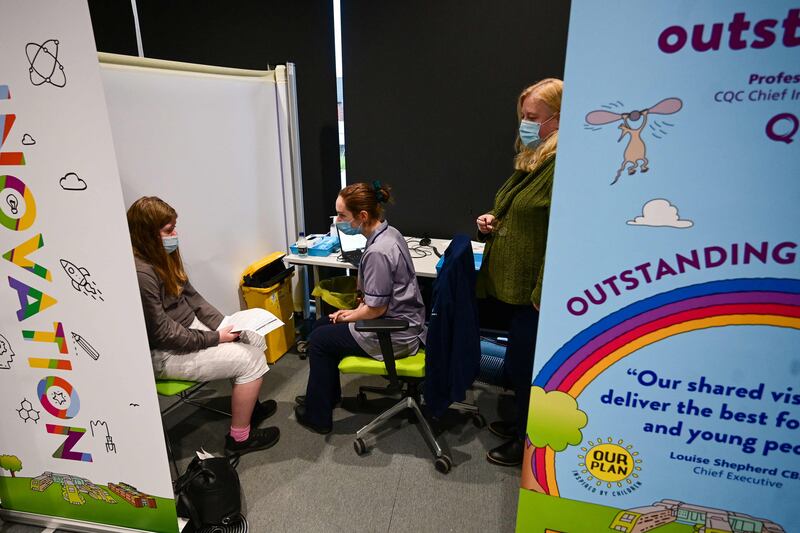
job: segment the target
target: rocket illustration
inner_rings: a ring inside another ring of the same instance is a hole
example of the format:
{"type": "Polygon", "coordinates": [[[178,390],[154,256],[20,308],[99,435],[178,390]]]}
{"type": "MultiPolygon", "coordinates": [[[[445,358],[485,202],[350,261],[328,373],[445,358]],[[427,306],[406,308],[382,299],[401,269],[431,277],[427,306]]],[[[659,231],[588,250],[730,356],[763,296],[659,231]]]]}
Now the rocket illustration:
{"type": "Polygon", "coordinates": [[[77,291],[83,289],[88,293],[95,294],[96,292],[89,282],[87,278],[90,274],[86,268],[78,267],[72,263],[62,258],[59,262],[71,280],[72,285],[77,291]]]}

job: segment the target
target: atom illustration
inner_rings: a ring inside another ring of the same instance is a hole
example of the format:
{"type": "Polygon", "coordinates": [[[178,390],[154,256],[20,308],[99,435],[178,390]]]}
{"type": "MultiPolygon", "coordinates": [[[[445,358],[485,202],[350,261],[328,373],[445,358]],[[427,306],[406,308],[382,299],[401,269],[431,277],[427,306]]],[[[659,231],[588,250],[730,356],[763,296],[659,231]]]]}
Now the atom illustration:
{"type": "Polygon", "coordinates": [[[27,43],[26,48],[26,53],[29,64],[29,69],[30,81],[34,86],[38,86],[48,83],[56,87],[63,88],[66,84],[66,78],[63,65],[59,62],[58,57],[59,41],[54,39],[50,39],[41,44],[33,43],[27,43]]]}

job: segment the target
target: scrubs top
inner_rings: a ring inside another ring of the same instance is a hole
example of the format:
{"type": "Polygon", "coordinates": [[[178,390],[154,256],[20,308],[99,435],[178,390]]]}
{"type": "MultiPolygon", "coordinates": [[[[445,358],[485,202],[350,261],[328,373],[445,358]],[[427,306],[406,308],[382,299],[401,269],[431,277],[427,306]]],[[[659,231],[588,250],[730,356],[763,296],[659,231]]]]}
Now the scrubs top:
{"type": "MultiPolygon", "coordinates": [[[[400,232],[383,221],[368,239],[359,267],[358,276],[358,284],[363,294],[364,303],[371,307],[389,306],[381,318],[392,319],[403,319],[409,321],[409,327],[406,331],[393,332],[391,336],[395,357],[399,358],[415,354],[424,343],[427,330],[425,326],[425,309],[407,243],[400,232]]],[[[349,323],[350,331],[357,342],[370,356],[382,361],[382,357],[377,334],[373,333],[357,332],[354,323],[349,323]]]]}

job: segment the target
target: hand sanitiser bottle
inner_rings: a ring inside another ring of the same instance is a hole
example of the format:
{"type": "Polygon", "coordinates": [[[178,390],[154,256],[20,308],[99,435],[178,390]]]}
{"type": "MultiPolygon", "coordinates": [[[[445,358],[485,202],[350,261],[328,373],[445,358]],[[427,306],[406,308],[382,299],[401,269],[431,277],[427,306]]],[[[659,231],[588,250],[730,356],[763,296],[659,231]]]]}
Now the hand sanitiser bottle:
{"type": "Polygon", "coordinates": [[[336,226],[336,222],[337,216],[335,215],[330,217],[332,218],[329,233],[330,236],[338,240],[338,232],[336,226]]]}
{"type": "Polygon", "coordinates": [[[308,241],[305,236],[305,232],[299,232],[299,238],[296,244],[298,253],[298,255],[303,256],[307,256],[308,252],[308,241]]]}

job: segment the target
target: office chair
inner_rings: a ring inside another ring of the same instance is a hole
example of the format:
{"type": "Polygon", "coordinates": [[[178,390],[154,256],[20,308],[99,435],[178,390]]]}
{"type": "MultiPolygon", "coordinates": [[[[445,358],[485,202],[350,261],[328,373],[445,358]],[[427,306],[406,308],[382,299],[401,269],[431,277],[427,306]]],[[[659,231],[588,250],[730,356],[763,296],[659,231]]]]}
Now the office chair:
{"type": "MultiPolygon", "coordinates": [[[[435,459],[434,463],[436,470],[446,475],[452,467],[452,458],[443,451],[420,407],[422,401],[420,387],[425,377],[425,364],[426,354],[424,349],[420,349],[417,354],[405,358],[395,359],[390,336],[392,332],[408,329],[409,325],[405,320],[378,319],[356,321],[355,330],[361,332],[372,332],[377,334],[384,360],[380,361],[368,357],[349,356],[342,359],[338,368],[342,374],[352,374],[380,375],[388,379],[390,383],[385,387],[360,386],[357,400],[362,404],[366,399],[366,391],[386,395],[400,395],[400,401],[357,431],[353,445],[357,455],[363,455],[367,453],[374,438],[368,435],[399,413],[408,410],[411,420],[418,422],[423,436],[431,448],[435,459]]],[[[483,428],[487,423],[476,406],[455,401],[449,407],[458,411],[470,414],[475,427],[483,428]]]]}
{"type": "Polygon", "coordinates": [[[179,380],[161,379],[156,379],[156,389],[158,394],[165,397],[177,397],[176,401],[161,410],[162,423],[168,456],[176,474],[176,477],[180,475],[171,445],[167,430],[163,423],[163,417],[174,409],[183,404],[187,404],[220,414],[224,416],[230,417],[231,413],[217,409],[201,402],[196,401],[193,397],[204,387],[209,383],[179,380]]]}
{"type": "Polygon", "coordinates": [[[354,443],[354,449],[359,456],[368,452],[370,439],[367,434],[377,429],[394,416],[406,410],[410,410],[420,424],[422,434],[435,455],[435,468],[442,473],[448,473],[452,466],[452,459],[445,453],[436,439],[430,426],[420,410],[421,399],[419,385],[424,378],[425,354],[423,349],[413,356],[395,360],[390,336],[392,331],[403,331],[410,325],[404,320],[377,319],[356,322],[355,329],[360,332],[373,332],[377,334],[384,360],[380,361],[371,358],[352,356],[344,357],[338,366],[342,374],[364,374],[385,376],[389,381],[389,385],[385,388],[365,386],[360,387],[358,399],[361,404],[365,401],[367,391],[391,395],[400,395],[400,401],[392,407],[380,414],[369,423],[357,431],[354,443]]]}

